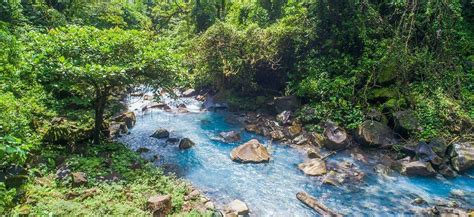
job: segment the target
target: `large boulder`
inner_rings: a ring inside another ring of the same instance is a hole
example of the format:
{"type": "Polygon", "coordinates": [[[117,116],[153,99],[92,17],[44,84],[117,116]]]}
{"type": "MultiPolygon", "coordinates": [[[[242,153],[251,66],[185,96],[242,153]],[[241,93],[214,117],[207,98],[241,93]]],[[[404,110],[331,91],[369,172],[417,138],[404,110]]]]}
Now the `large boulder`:
{"type": "Polygon", "coordinates": [[[469,169],[474,167],[474,142],[459,142],[461,143],[457,143],[453,144],[452,149],[450,154],[451,158],[451,163],[454,169],[458,171],[459,172],[465,171],[469,169]]]}
{"type": "Polygon", "coordinates": [[[407,134],[414,131],[418,129],[418,122],[416,117],[413,111],[411,110],[407,110],[403,111],[400,111],[393,113],[394,122],[395,124],[395,129],[399,132],[405,135],[409,135],[407,134]]]}
{"type": "Polygon", "coordinates": [[[230,131],[226,132],[221,132],[219,135],[225,140],[223,141],[230,142],[235,142],[240,140],[241,138],[240,134],[238,132],[234,131],[230,131]]]}
{"type": "Polygon", "coordinates": [[[295,96],[284,96],[280,97],[274,97],[274,99],[272,103],[271,103],[274,108],[275,112],[279,113],[278,114],[283,112],[284,111],[294,111],[298,109],[300,105],[300,100],[295,96]]]}
{"type": "Polygon", "coordinates": [[[135,125],[136,121],[136,117],[134,112],[130,111],[131,112],[127,112],[123,113],[115,118],[114,117],[114,121],[121,122],[125,122],[128,128],[132,128],[135,125]]]}
{"type": "Polygon", "coordinates": [[[384,146],[382,147],[390,146],[397,143],[397,140],[395,134],[389,127],[384,124],[380,123],[381,122],[367,120],[360,125],[356,131],[355,136],[356,140],[360,143],[367,146],[372,147],[377,147],[384,146]]]}
{"type": "Polygon", "coordinates": [[[194,146],[196,144],[193,141],[188,138],[185,138],[181,139],[181,140],[179,144],[179,149],[184,150],[184,149],[188,149],[194,146]]]}
{"type": "Polygon", "coordinates": [[[448,143],[442,138],[436,138],[432,140],[431,140],[429,144],[434,152],[439,156],[441,157],[445,157],[447,152],[448,147],[448,143]]]}
{"type": "Polygon", "coordinates": [[[349,140],[346,131],[342,128],[333,123],[329,122],[325,124],[325,128],[323,132],[322,143],[325,148],[332,150],[338,150],[346,148],[349,144],[349,140]]]}
{"type": "Polygon", "coordinates": [[[243,202],[239,200],[234,200],[225,206],[224,211],[225,209],[225,214],[231,216],[233,215],[238,216],[244,216],[249,214],[249,209],[247,205],[243,202]]]}
{"type": "Polygon", "coordinates": [[[305,162],[298,165],[298,168],[303,171],[306,175],[315,176],[320,176],[326,174],[327,171],[325,162],[323,160],[317,159],[310,159],[312,160],[305,161],[305,162]]]}
{"type": "Polygon", "coordinates": [[[253,139],[233,149],[230,155],[232,160],[244,163],[255,163],[268,162],[270,159],[270,155],[267,150],[266,147],[259,143],[257,139],[253,139]]]}
{"type": "Polygon", "coordinates": [[[443,162],[443,159],[436,154],[433,150],[433,149],[431,145],[426,143],[427,142],[419,142],[415,150],[415,152],[418,158],[419,159],[423,161],[429,161],[434,165],[440,166],[443,162]]]}
{"type": "Polygon", "coordinates": [[[160,217],[164,217],[168,215],[172,209],[172,199],[171,195],[157,195],[150,197],[147,201],[147,206],[148,210],[152,212],[154,217],[155,216],[160,217]]]}
{"type": "Polygon", "coordinates": [[[433,168],[429,162],[415,161],[411,161],[413,162],[403,162],[402,164],[402,168],[401,173],[408,176],[432,176],[436,174],[436,172],[433,168]]]}
{"type": "Polygon", "coordinates": [[[160,139],[168,138],[170,135],[169,131],[163,128],[160,128],[156,130],[151,136],[152,137],[160,139]]]}

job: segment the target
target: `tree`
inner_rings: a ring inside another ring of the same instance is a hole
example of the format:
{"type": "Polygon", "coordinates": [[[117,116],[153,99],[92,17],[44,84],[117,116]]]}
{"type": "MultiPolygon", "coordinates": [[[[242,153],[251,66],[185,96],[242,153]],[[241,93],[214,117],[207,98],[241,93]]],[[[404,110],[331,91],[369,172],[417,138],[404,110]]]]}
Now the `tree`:
{"type": "Polygon", "coordinates": [[[149,85],[157,87],[163,87],[169,85],[174,78],[173,71],[170,67],[173,55],[164,48],[165,42],[160,40],[156,36],[149,32],[134,30],[124,30],[116,28],[104,30],[100,30],[94,27],[82,27],[72,26],[53,29],[46,34],[32,32],[29,36],[31,52],[36,56],[35,63],[40,75],[40,79],[47,89],[57,98],[82,98],[85,102],[85,109],[94,109],[94,124],[93,139],[95,144],[99,143],[100,139],[101,128],[104,122],[104,113],[111,96],[123,93],[127,88],[137,85],[149,85]]]}

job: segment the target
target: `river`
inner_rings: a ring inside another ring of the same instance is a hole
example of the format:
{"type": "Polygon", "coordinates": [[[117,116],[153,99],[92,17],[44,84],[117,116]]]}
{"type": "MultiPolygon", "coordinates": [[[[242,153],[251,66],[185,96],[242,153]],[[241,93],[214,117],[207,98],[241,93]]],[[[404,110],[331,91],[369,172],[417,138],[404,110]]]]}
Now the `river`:
{"type": "Polygon", "coordinates": [[[401,214],[414,215],[425,207],[439,203],[448,203],[454,201],[462,207],[474,207],[474,170],[454,179],[405,177],[397,174],[390,176],[381,176],[375,173],[373,168],[377,159],[369,158],[369,163],[365,164],[352,159],[348,153],[339,153],[329,159],[330,162],[348,161],[366,174],[363,183],[349,183],[340,188],[322,184],[320,178],[305,176],[296,166],[308,158],[302,151],[276,143],[271,144],[266,138],[245,132],[242,125],[235,120],[239,118],[238,114],[223,111],[217,112],[200,112],[201,103],[191,98],[182,98],[178,102],[167,99],[169,104],[185,103],[190,113],[166,112],[158,109],[142,112],[139,108],[144,104],[136,97],[130,99],[130,109],[137,113],[137,122],[129,135],[125,135],[119,139],[135,151],[142,146],[151,150],[142,156],[150,159],[155,155],[160,155],[155,164],[175,173],[178,177],[186,179],[201,190],[220,207],[237,198],[248,204],[252,216],[313,216],[318,215],[296,199],[296,192],[305,191],[318,198],[328,207],[342,214],[352,216],[368,215],[392,216],[401,214]],[[272,157],[270,162],[261,164],[241,164],[232,161],[229,155],[232,149],[254,137],[270,148],[272,157]],[[187,136],[198,145],[188,150],[179,150],[177,145],[168,144],[163,140],[150,137],[157,128],[164,128],[170,131],[172,137],[182,138],[187,136]],[[242,141],[235,143],[226,143],[218,139],[219,132],[231,130],[242,131],[242,141]],[[411,201],[420,197],[427,201],[427,205],[414,205],[411,201]]]}

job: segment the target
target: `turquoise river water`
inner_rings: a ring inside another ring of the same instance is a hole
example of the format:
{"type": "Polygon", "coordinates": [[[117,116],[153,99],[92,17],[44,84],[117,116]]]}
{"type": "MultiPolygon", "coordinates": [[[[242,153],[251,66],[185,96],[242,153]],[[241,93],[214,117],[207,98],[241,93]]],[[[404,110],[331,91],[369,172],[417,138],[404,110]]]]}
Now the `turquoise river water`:
{"type": "Polygon", "coordinates": [[[150,158],[154,155],[160,155],[155,164],[175,173],[179,177],[186,179],[201,190],[219,206],[223,205],[235,199],[240,199],[248,204],[252,216],[316,216],[317,214],[296,199],[296,192],[305,191],[318,198],[328,207],[342,214],[352,216],[380,216],[417,215],[426,206],[453,201],[465,208],[474,207],[474,170],[452,179],[436,178],[416,178],[397,175],[387,176],[377,175],[373,169],[376,160],[369,158],[369,164],[364,164],[353,160],[348,153],[339,153],[329,159],[332,161],[346,161],[354,163],[356,167],[366,173],[363,183],[348,183],[342,188],[322,184],[319,178],[305,176],[296,166],[306,159],[306,155],[297,149],[275,143],[271,145],[271,162],[262,164],[241,164],[231,161],[229,154],[233,148],[254,137],[264,144],[269,145],[269,140],[242,130],[242,125],[234,121],[237,115],[229,112],[199,112],[200,103],[192,99],[183,98],[179,103],[185,103],[191,112],[182,114],[167,112],[158,109],[141,112],[139,108],[144,102],[131,98],[130,108],[137,113],[137,122],[131,133],[119,139],[135,150],[143,146],[151,150],[143,156],[150,158]],[[171,133],[171,137],[188,137],[198,145],[188,150],[179,150],[177,145],[168,144],[164,141],[150,137],[157,128],[167,128],[171,133]],[[226,143],[216,139],[221,131],[237,130],[242,132],[242,141],[237,143],[226,143]],[[419,196],[429,203],[423,206],[412,205],[411,202],[419,196]]]}

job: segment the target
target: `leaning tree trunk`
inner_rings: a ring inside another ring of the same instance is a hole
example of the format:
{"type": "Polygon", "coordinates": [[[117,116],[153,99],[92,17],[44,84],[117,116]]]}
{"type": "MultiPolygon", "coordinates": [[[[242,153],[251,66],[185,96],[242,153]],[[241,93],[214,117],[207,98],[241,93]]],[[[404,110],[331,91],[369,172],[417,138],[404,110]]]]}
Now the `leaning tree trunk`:
{"type": "Polygon", "coordinates": [[[104,114],[106,103],[107,96],[107,92],[105,91],[98,91],[96,92],[95,107],[95,122],[93,134],[93,140],[94,144],[100,144],[101,129],[104,121],[104,114]]]}

